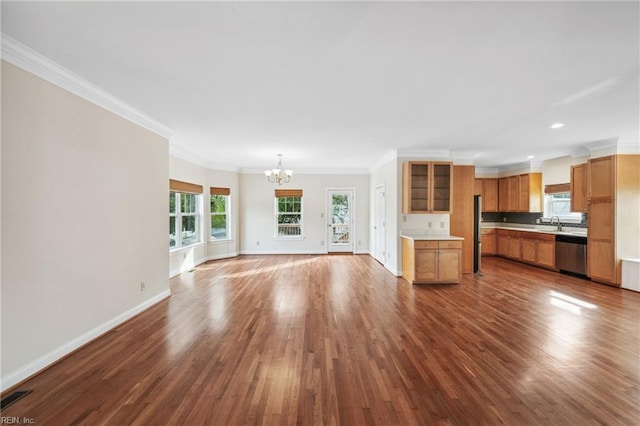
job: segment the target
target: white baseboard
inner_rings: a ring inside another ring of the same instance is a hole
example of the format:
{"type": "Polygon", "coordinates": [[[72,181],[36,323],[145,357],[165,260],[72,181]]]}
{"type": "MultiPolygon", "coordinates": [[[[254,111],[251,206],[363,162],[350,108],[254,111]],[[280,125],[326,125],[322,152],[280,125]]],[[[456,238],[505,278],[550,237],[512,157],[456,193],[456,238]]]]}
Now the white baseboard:
{"type": "Polygon", "coordinates": [[[30,377],[43,370],[52,364],[79,348],[113,329],[138,314],[146,310],[170,296],[170,290],[167,289],[161,293],[151,298],[89,331],[81,335],[67,343],[49,352],[6,376],[1,378],[0,390],[3,392],[30,377]]]}
{"type": "Polygon", "coordinates": [[[206,260],[207,261],[223,259],[236,257],[240,254],[237,252],[233,252],[231,253],[225,254],[221,254],[210,256],[207,257],[206,260]]]}
{"type": "Polygon", "coordinates": [[[327,254],[327,250],[266,250],[262,251],[258,250],[242,250],[239,254],[248,255],[268,255],[291,254],[301,254],[299,255],[308,254],[327,254]]]}

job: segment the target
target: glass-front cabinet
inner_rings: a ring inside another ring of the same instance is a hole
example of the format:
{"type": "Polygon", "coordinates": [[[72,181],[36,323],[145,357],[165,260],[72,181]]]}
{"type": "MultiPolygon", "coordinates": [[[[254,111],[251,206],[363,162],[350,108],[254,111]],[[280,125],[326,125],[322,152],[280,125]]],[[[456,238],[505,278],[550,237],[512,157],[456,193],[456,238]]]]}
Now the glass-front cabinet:
{"type": "Polygon", "coordinates": [[[451,212],[452,167],[452,163],[448,162],[434,162],[410,161],[403,164],[403,198],[402,208],[403,214],[422,214],[426,213],[439,214],[447,214],[451,212]]]}

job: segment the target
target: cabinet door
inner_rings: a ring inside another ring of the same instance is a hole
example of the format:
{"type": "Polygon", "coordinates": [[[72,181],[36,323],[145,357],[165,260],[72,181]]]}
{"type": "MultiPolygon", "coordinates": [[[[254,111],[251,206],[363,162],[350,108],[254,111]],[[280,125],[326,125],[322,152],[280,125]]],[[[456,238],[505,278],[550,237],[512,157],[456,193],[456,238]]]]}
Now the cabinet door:
{"type": "Polygon", "coordinates": [[[513,236],[509,236],[509,252],[508,256],[515,259],[520,259],[521,257],[521,239],[518,237],[513,236]]]}
{"type": "Polygon", "coordinates": [[[498,255],[506,257],[510,256],[509,255],[509,239],[508,235],[503,234],[499,232],[497,235],[497,251],[498,255]]]}
{"type": "Polygon", "coordinates": [[[460,282],[461,266],[461,250],[455,249],[440,249],[438,255],[438,281],[443,282],[460,282]]]}
{"type": "Polygon", "coordinates": [[[613,201],[608,198],[602,198],[591,200],[588,206],[588,215],[589,219],[588,226],[587,255],[588,275],[595,280],[613,283],[616,279],[616,273],[614,255],[614,208],[613,201]]]}
{"type": "Polygon", "coordinates": [[[585,212],[587,207],[586,188],[586,164],[581,164],[579,165],[575,165],[571,167],[571,178],[570,182],[571,190],[571,212],[585,212]]]}
{"type": "Polygon", "coordinates": [[[482,210],[486,212],[498,212],[498,179],[482,179],[482,210]]]}
{"type": "Polygon", "coordinates": [[[613,197],[615,188],[614,182],[615,162],[614,157],[609,156],[590,160],[589,161],[588,197],[592,198],[609,197],[613,197]]]}
{"type": "Polygon", "coordinates": [[[430,195],[429,181],[430,169],[430,164],[425,162],[408,162],[403,164],[403,200],[402,209],[404,214],[417,213],[427,213],[429,209],[428,203],[430,195]]]}
{"type": "Polygon", "coordinates": [[[537,244],[538,244],[537,240],[532,239],[528,238],[521,238],[521,246],[522,260],[528,262],[533,263],[537,263],[537,255],[536,257],[537,249],[537,244]]]}
{"type": "Polygon", "coordinates": [[[509,189],[508,212],[514,212],[518,211],[519,203],[519,176],[512,176],[508,178],[509,185],[509,189]]]}
{"type": "Polygon", "coordinates": [[[415,252],[415,263],[416,281],[437,281],[437,250],[427,249],[417,249],[415,252]]]}
{"type": "Polygon", "coordinates": [[[481,255],[494,255],[496,252],[496,236],[495,232],[485,233],[483,232],[481,236],[481,244],[482,242],[481,251],[481,255]]]}
{"type": "Polygon", "coordinates": [[[518,206],[517,210],[520,212],[529,212],[529,176],[530,175],[527,174],[518,176],[518,206]]]}
{"type": "Polygon", "coordinates": [[[507,212],[509,207],[509,178],[505,177],[506,178],[500,178],[498,181],[499,199],[498,197],[499,211],[502,212],[507,212]]]}
{"type": "Polygon", "coordinates": [[[474,178],[474,195],[482,195],[483,193],[483,179],[476,178],[475,180],[474,178]]]}
{"type": "Polygon", "coordinates": [[[537,250],[537,263],[538,265],[550,268],[555,268],[555,241],[538,241],[537,250]]]}
{"type": "Polygon", "coordinates": [[[587,255],[588,275],[593,279],[597,281],[602,281],[610,283],[614,283],[616,279],[614,264],[614,252],[613,241],[599,240],[594,240],[589,237],[588,242],[587,255]]]}
{"type": "Polygon", "coordinates": [[[450,213],[451,209],[452,174],[452,167],[451,163],[432,163],[432,174],[431,207],[431,213],[444,214],[450,213]]]}

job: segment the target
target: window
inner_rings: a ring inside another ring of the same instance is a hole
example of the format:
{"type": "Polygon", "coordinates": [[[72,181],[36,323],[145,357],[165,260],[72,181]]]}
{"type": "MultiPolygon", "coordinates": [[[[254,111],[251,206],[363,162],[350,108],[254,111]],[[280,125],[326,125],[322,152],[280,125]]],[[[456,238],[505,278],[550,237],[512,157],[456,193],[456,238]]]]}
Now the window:
{"type": "Polygon", "coordinates": [[[571,212],[571,194],[568,192],[557,193],[545,194],[544,203],[544,217],[549,219],[558,216],[561,222],[581,222],[582,218],[582,214],[579,212],[571,212]]]}
{"type": "Polygon", "coordinates": [[[302,190],[276,190],[276,232],[275,236],[278,238],[289,238],[302,237],[302,190]]]}
{"type": "Polygon", "coordinates": [[[184,247],[201,242],[201,210],[202,186],[171,180],[170,182],[169,205],[169,249],[184,247]]]}
{"type": "Polygon", "coordinates": [[[211,225],[211,240],[223,240],[230,239],[229,226],[229,216],[230,190],[227,188],[217,188],[211,187],[210,190],[211,196],[210,203],[211,225]]]}

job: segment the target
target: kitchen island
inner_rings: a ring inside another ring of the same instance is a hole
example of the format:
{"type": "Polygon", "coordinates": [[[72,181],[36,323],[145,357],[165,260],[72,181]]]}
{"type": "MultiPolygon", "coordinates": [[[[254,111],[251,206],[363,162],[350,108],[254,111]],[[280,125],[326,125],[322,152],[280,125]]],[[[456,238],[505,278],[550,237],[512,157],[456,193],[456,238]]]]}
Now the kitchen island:
{"type": "Polygon", "coordinates": [[[462,242],[465,238],[448,235],[420,235],[407,233],[402,235],[402,254],[403,278],[412,284],[432,284],[459,283],[461,278],[462,252],[462,242]]]}

